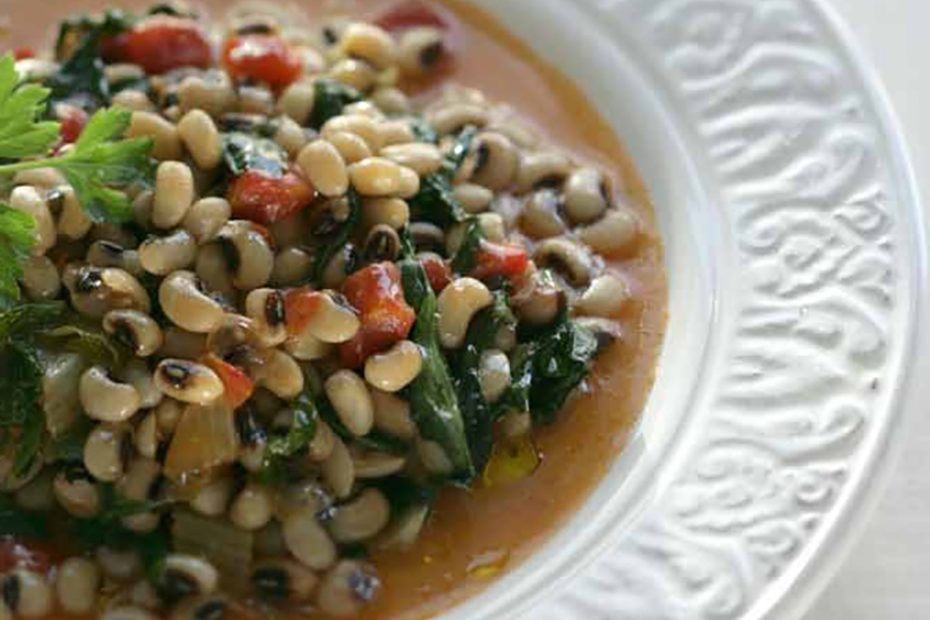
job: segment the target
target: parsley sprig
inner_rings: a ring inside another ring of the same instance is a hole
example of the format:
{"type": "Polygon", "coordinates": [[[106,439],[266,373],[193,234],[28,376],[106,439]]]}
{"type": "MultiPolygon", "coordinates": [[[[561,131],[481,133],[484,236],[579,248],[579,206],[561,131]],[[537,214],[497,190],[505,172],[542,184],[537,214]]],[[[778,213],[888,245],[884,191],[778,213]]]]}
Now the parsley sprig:
{"type": "MultiPolygon", "coordinates": [[[[0,58],[0,182],[18,172],[40,168],[52,168],[58,170],[73,188],[78,202],[95,222],[124,223],[132,218],[130,198],[121,189],[135,184],[148,185],[155,170],[150,154],[152,143],[148,138],[122,139],[131,121],[131,111],[120,108],[101,109],[92,116],[74,146],[60,155],[47,156],[60,136],[60,123],[43,120],[51,91],[47,88],[31,83],[20,84],[12,56],[7,54],[0,58]]],[[[17,279],[22,276],[21,262],[34,244],[34,224],[29,216],[0,203],[0,307],[7,307],[19,298],[17,279]]]]}

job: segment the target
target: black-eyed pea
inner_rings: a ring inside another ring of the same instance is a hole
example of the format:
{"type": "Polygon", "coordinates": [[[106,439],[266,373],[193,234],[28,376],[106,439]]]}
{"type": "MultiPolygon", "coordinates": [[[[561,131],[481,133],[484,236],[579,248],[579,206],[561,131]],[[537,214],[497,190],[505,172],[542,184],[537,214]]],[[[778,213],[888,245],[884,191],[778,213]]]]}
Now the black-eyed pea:
{"type": "Polygon", "coordinates": [[[414,171],[406,166],[401,166],[400,171],[399,188],[396,195],[401,198],[408,199],[412,198],[419,192],[420,186],[420,176],[414,171]]]}
{"type": "Polygon", "coordinates": [[[207,197],[194,202],[184,217],[181,223],[182,227],[194,237],[198,243],[202,244],[212,240],[229,220],[231,213],[231,207],[226,199],[219,197],[207,197]]]}
{"type": "Polygon", "coordinates": [[[423,365],[422,353],[418,345],[407,340],[402,340],[383,353],[376,354],[369,357],[364,366],[364,373],[366,381],[374,387],[382,391],[394,393],[399,391],[411,383],[418,375],[423,365]]]}
{"type": "MultiPolygon", "coordinates": [[[[412,170],[421,176],[426,176],[438,170],[442,166],[443,158],[438,148],[434,145],[426,143],[411,142],[383,147],[378,155],[412,170]]],[[[408,124],[404,126],[409,128],[408,124]]]]}
{"type": "Polygon", "coordinates": [[[427,119],[435,130],[441,135],[447,135],[455,133],[467,126],[483,127],[488,123],[489,115],[487,108],[480,104],[460,102],[448,104],[430,112],[427,119]]]}
{"type": "Polygon", "coordinates": [[[67,181],[63,175],[56,169],[48,167],[22,170],[14,174],[12,180],[13,186],[29,185],[49,190],[57,188],[62,188],[67,186],[67,181]]]}
{"type": "Polygon", "coordinates": [[[124,254],[127,250],[122,246],[116,243],[105,240],[97,240],[90,244],[85,255],[85,259],[88,264],[97,267],[122,267],[123,264],[124,254]]]}
{"type": "Polygon", "coordinates": [[[90,559],[82,557],[72,557],[60,564],[56,575],[55,586],[58,602],[62,610],[70,614],[88,614],[94,609],[97,599],[101,576],[100,571],[96,564],[90,559]]]}
{"type": "Polygon", "coordinates": [[[472,183],[462,183],[454,186],[453,191],[453,195],[462,207],[467,213],[474,214],[481,213],[487,211],[490,206],[494,196],[492,191],[483,186],[472,183]]]}
{"type": "Polygon", "coordinates": [[[183,156],[183,148],[181,140],[175,125],[154,112],[144,111],[133,111],[130,124],[126,132],[126,138],[148,137],[153,140],[152,156],[160,161],[177,160],[183,156]]]}
{"type": "Polygon", "coordinates": [[[319,588],[317,598],[317,604],[324,613],[339,617],[348,617],[357,615],[366,604],[370,603],[376,596],[381,586],[380,582],[371,566],[355,560],[342,560],[324,576],[319,588]]]}
{"type": "Polygon", "coordinates": [[[22,82],[43,82],[53,76],[59,71],[60,67],[59,63],[49,60],[37,58],[26,58],[16,61],[14,67],[19,80],[22,82]]]}
{"type": "Polygon", "coordinates": [[[100,620],[158,620],[158,616],[144,607],[136,605],[124,604],[120,604],[101,611],[100,620]]]}
{"type": "Polygon", "coordinates": [[[341,421],[355,436],[364,436],[370,431],[373,425],[373,405],[369,391],[363,379],[353,371],[347,369],[343,369],[334,373],[327,378],[324,385],[325,392],[341,421]]]}
{"type": "Polygon", "coordinates": [[[313,258],[306,249],[294,245],[283,249],[276,254],[272,273],[271,282],[279,286],[292,285],[303,281],[311,274],[313,267],[313,258]]]}
{"type": "Polygon", "coordinates": [[[157,456],[160,438],[157,415],[151,411],[144,414],[142,418],[136,426],[133,436],[133,444],[137,453],[146,458],[153,459],[157,456]]]}
{"type": "Polygon", "coordinates": [[[102,546],[95,549],[95,559],[105,578],[116,581],[125,582],[137,577],[141,571],[141,561],[139,555],[135,550],[127,549],[119,549],[111,547],[102,546]]]}
{"type": "Polygon", "coordinates": [[[380,224],[373,227],[367,234],[362,248],[361,257],[365,263],[392,262],[397,259],[401,251],[401,240],[396,230],[391,226],[384,224],[380,224]]]}
{"type": "Polygon", "coordinates": [[[284,558],[262,560],[252,568],[250,580],[254,590],[258,597],[264,600],[275,602],[303,603],[310,600],[316,588],[318,581],[317,574],[300,564],[284,558]]]}
{"type": "Polygon", "coordinates": [[[581,287],[586,286],[591,280],[593,268],[592,258],[586,248],[567,238],[562,237],[547,239],[541,242],[537,247],[534,253],[534,259],[538,267],[551,269],[562,276],[572,286],[581,287]]]}
{"type": "Polygon", "coordinates": [[[79,396],[82,407],[89,417],[104,422],[121,422],[130,418],[140,408],[140,396],[135,387],[130,384],[119,382],[111,378],[102,366],[92,366],[82,374],[79,385],[79,396]]]}
{"type": "Polygon", "coordinates": [[[501,417],[498,425],[503,435],[509,439],[518,439],[527,435],[532,429],[532,418],[529,412],[521,411],[509,411],[501,417]]]}
{"type": "Polygon", "coordinates": [[[345,194],[348,188],[349,178],[345,162],[336,147],[326,140],[315,140],[302,149],[297,158],[297,162],[304,174],[321,194],[328,197],[337,197],[345,194]]]}
{"type": "Polygon", "coordinates": [[[287,400],[295,399],[302,391],[304,386],[304,376],[299,364],[287,353],[277,349],[271,349],[266,353],[264,363],[259,370],[258,383],[280,398],[287,400]]]}
{"type": "Polygon", "coordinates": [[[497,132],[488,131],[480,134],[477,139],[478,143],[476,147],[477,159],[471,178],[472,182],[493,190],[501,190],[511,185],[515,181],[520,163],[520,158],[517,149],[509,138],[497,132]]]}
{"type": "Polygon", "coordinates": [[[407,145],[416,143],[416,136],[408,120],[402,119],[392,119],[382,121],[379,125],[379,130],[381,135],[382,153],[385,148],[395,146],[407,145]]]}
{"type": "Polygon", "coordinates": [[[577,229],[578,238],[586,245],[594,251],[607,256],[622,252],[630,248],[635,241],[639,233],[640,225],[635,215],[626,209],[617,208],[610,210],[599,220],[587,226],[577,229]]]}
{"type": "Polygon", "coordinates": [[[360,327],[360,321],[354,310],[346,304],[341,296],[328,290],[321,299],[318,309],[308,322],[306,328],[311,335],[325,343],[338,344],[353,339],[360,327]]]}
{"type": "Polygon", "coordinates": [[[328,75],[330,78],[355,89],[361,92],[365,92],[371,89],[376,83],[378,79],[378,73],[370,64],[365,61],[351,58],[347,58],[338,61],[329,68],[328,75]]]}
{"type": "Polygon", "coordinates": [[[180,401],[202,405],[208,405],[224,394],[224,385],[214,371],[205,365],[188,360],[168,358],[161,361],[156,368],[154,375],[156,385],[165,395],[180,401]]]}
{"type": "Polygon", "coordinates": [[[3,600],[16,617],[25,619],[42,618],[48,615],[54,607],[54,593],[44,575],[22,568],[17,568],[6,574],[0,581],[0,590],[3,596],[3,600]]]}
{"type": "Polygon", "coordinates": [[[229,603],[225,596],[218,594],[210,594],[212,595],[190,596],[183,599],[172,608],[171,614],[167,616],[168,620],[219,620],[225,617],[229,607],[229,603]]]}
{"type": "Polygon", "coordinates": [[[393,115],[408,114],[411,110],[411,105],[407,96],[399,89],[392,87],[382,87],[375,90],[370,97],[370,101],[376,105],[380,110],[386,114],[393,115]]]}
{"type": "Polygon", "coordinates": [[[406,456],[372,451],[353,450],[351,451],[356,477],[361,480],[382,478],[393,475],[403,470],[407,462],[406,456]]]}
{"type": "Polygon", "coordinates": [[[553,188],[544,188],[534,192],[526,197],[523,209],[520,215],[519,223],[522,230],[529,236],[535,239],[545,239],[563,234],[567,229],[559,213],[560,207],[560,196],[553,188]]]}
{"type": "Polygon", "coordinates": [[[414,222],[409,225],[409,233],[417,251],[435,251],[440,252],[444,251],[445,241],[445,234],[443,230],[437,226],[428,222],[414,222]]]}
{"type": "MultiPolygon", "coordinates": [[[[147,230],[152,229],[152,223],[151,218],[154,201],[154,191],[147,189],[139,192],[132,200],[131,205],[134,223],[142,229],[147,230]]],[[[61,227],[61,217],[59,220],[59,227],[61,227]]]]}
{"type": "Polygon", "coordinates": [[[194,109],[201,109],[213,118],[218,118],[223,114],[231,111],[235,108],[238,98],[229,77],[223,70],[211,70],[202,75],[194,75],[184,78],[177,87],[178,108],[180,113],[185,113],[194,109]]]}
{"type": "Polygon", "coordinates": [[[219,517],[226,512],[235,487],[234,480],[230,477],[224,477],[210,482],[200,487],[189,503],[191,509],[202,515],[210,517],[219,517]]]}
{"type": "Polygon", "coordinates": [[[23,185],[13,189],[9,198],[9,204],[12,208],[22,212],[32,217],[35,223],[34,236],[34,244],[30,252],[36,255],[43,255],[49,249],[55,245],[57,238],[57,230],[55,221],[45,196],[35,186],[23,185]]]}
{"type": "Polygon", "coordinates": [[[112,105],[124,108],[134,112],[143,112],[152,113],[156,112],[155,104],[151,101],[147,95],[141,91],[133,89],[126,89],[114,95],[112,99],[112,105]]]}
{"type": "Polygon", "coordinates": [[[394,63],[397,53],[397,47],[393,38],[388,32],[376,25],[363,22],[352,22],[343,31],[339,44],[340,51],[347,57],[362,59],[378,70],[386,69],[394,63]]]}
{"type": "Polygon", "coordinates": [[[58,218],[57,227],[57,231],[60,236],[70,240],[77,240],[82,238],[90,231],[93,222],[81,206],[77,199],[73,190],[69,187],[65,187],[61,189],[64,198],[62,206],[62,210],[58,218]]]}
{"type": "Polygon", "coordinates": [[[122,427],[100,424],[90,432],[85,442],[83,452],[83,459],[86,470],[96,479],[103,482],[115,482],[124,474],[128,453],[132,451],[126,431],[122,427]]]}
{"type": "Polygon", "coordinates": [[[159,237],[149,237],[139,246],[138,255],[141,266],[146,272],[160,276],[164,276],[172,272],[186,268],[192,264],[196,258],[197,252],[197,244],[193,236],[187,231],[183,229],[178,229],[165,236],[159,237]]]}
{"type": "Polygon", "coordinates": [[[199,280],[201,287],[204,291],[209,291],[211,296],[230,303],[237,298],[237,291],[234,285],[226,249],[232,249],[216,240],[199,247],[194,269],[199,280]]]}
{"type": "Polygon", "coordinates": [[[102,323],[104,331],[126,346],[138,357],[148,357],[160,349],[163,343],[163,333],[158,323],[147,314],[138,310],[126,309],[109,311],[104,317],[102,323]]]}
{"type": "Polygon", "coordinates": [[[274,96],[268,88],[258,85],[254,85],[240,84],[238,88],[238,99],[236,109],[238,113],[268,117],[273,113],[275,101],[274,96]]]}
{"type": "Polygon", "coordinates": [[[346,544],[359,542],[372,538],[386,526],[390,519],[390,507],[383,493],[377,489],[367,488],[349,502],[340,505],[335,508],[332,519],[328,524],[328,528],[334,540],[338,543],[346,544]]]}
{"type": "Polygon", "coordinates": [[[345,132],[356,135],[363,139],[371,152],[378,152],[382,146],[378,122],[365,116],[340,115],[330,119],[321,127],[321,136],[328,140],[337,133],[345,132]]]}
{"type": "Polygon", "coordinates": [[[353,243],[347,243],[339,249],[325,266],[320,279],[322,285],[331,289],[337,289],[341,287],[348,275],[357,269],[359,262],[358,252],[353,243]]]}
{"type": "Polygon", "coordinates": [[[523,193],[545,186],[560,185],[572,171],[572,162],[565,154],[554,151],[545,150],[524,154],[521,159],[515,183],[517,193],[523,193]]]}
{"type": "Polygon", "coordinates": [[[445,55],[446,51],[443,34],[438,28],[424,26],[409,29],[402,35],[399,45],[398,64],[402,72],[407,75],[416,77],[426,75],[436,68],[445,55]]]}
{"type": "MultiPolygon", "coordinates": [[[[161,474],[161,467],[155,460],[147,458],[135,458],[130,464],[125,474],[120,480],[117,486],[120,496],[132,501],[143,502],[151,497],[155,485],[161,474]]],[[[141,533],[150,532],[159,526],[160,516],[154,512],[148,511],[125,516],[120,520],[123,526],[132,531],[141,533]]]]}
{"type": "Polygon", "coordinates": [[[101,505],[101,495],[95,480],[82,464],[76,465],[69,464],[60,470],[54,478],[52,488],[56,501],[69,515],[80,518],[90,518],[97,514],[101,505]]]}
{"type": "Polygon", "coordinates": [[[380,129],[385,119],[385,116],[378,107],[368,100],[362,100],[346,105],[342,110],[342,114],[350,116],[364,116],[377,122],[380,129]]]}
{"type": "Polygon", "coordinates": [[[257,332],[263,343],[268,346],[276,346],[284,342],[288,338],[285,322],[284,297],[280,290],[266,288],[260,288],[249,291],[245,301],[245,314],[254,321],[257,332]]]}
{"type": "Polygon", "coordinates": [[[191,206],[195,198],[195,189],[193,175],[189,166],[179,161],[163,161],[156,170],[155,189],[151,217],[153,225],[159,228],[168,229],[175,227],[181,222],[191,206]]]}
{"type": "Polygon", "coordinates": [[[484,399],[490,403],[496,402],[510,385],[511,379],[511,374],[509,360],[506,354],[501,350],[491,349],[483,352],[480,358],[478,375],[481,392],[484,399]]]}
{"type": "Polygon", "coordinates": [[[184,115],[178,123],[177,130],[180,138],[194,162],[201,170],[213,170],[218,166],[222,158],[222,139],[214,121],[207,113],[200,109],[192,109],[184,115]]]}
{"type": "Polygon", "coordinates": [[[273,501],[270,489],[263,485],[251,483],[245,486],[236,496],[233,500],[229,510],[229,517],[233,524],[241,529],[249,531],[257,530],[265,526],[272,519],[273,501]]]}
{"type": "Polygon", "coordinates": [[[278,124],[278,129],[274,132],[273,140],[286,151],[291,159],[296,159],[301,150],[308,142],[307,132],[298,124],[294,120],[287,116],[279,117],[278,124]]]}
{"type": "Polygon", "coordinates": [[[57,268],[51,260],[44,256],[31,256],[22,262],[22,275],[20,279],[27,297],[31,300],[38,301],[53,299],[57,297],[61,289],[61,279],[57,268]]]}
{"type": "Polygon", "coordinates": [[[611,274],[605,274],[594,279],[586,290],[577,301],[575,305],[576,310],[585,315],[606,318],[615,318],[620,314],[630,297],[629,287],[626,282],[611,274]]]}
{"type": "Polygon", "coordinates": [[[500,214],[493,212],[485,212],[477,215],[478,222],[485,238],[490,241],[497,242],[504,242],[507,238],[504,220],[500,214]]]}
{"type": "Polygon", "coordinates": [[[282,519],[282,531],[285,543],[289,552],[303,565],[314,570],[323,570],[333,565],[337,559],[337,549],[331,538],[316,518],[316,511],[311,508],[291,512],[282,519]]]}
{"type": "Polygon", "coordinates": [[[325,139],[333,145],[342,157],[346,164],[354,164],[372,156],[372,151],[367,142],[360,135],[346,131],[338,131],[326,136],[325,139]]]}
{"type": "Polygon", "coordinates": [[[219,580],[219,572],[209,561],[197,556],[179,553],[171,553],[165,558],[162,570],[156,588],[161,598],[166,601],[173,602],[187,596],[193,596],[210,594],[216,590],[219,580]]]}
{"type": "Polygon", "coordinates": [[[307,80],[302,80],[294,83],[286,88],[278,99],[277,106],[279,111],[300,125],[306,125],[309,120],[313,110],[315,98],[315,91],[314,82],[307,80]]]}
{"type": "Polygon", "coordinates": [[[206,352],[206,334],[192,332],[173,326],[166,326],[163,330],[163,344],[156,353],[161,357],[174,357],[196,359],[206,352]]]}
{"type": "Polygon", "coordinates": [[[368,198],[363,201],[362,214],[363,226],[368,229],[381,225],[386,225],[398,231],[409,223],[410,216],[409,204],[401,198],[368,198]]]}
{"type": "Polygon", "coordinates": [[[331,451],[327,458],[321,462],[320,469],[323,479],[327,484],[334,496],[341,499],[347,497],[351,494],[355,479],[354,463],[350,453],[344,442],[338,437],[334,436],[331,451]]]}
{"type": "Polygon", "coordinates": [[[608,180],[600,170],[590,167],[583,167],[576,170],[568,177],[563,188],[564,196],[564,210],[569,219],[575,224],[589,224],[601,218],[608,208],[611,192],[608,180]]]}
{"type": "Polygon", "coordinates": [[[478,312],[491,304],[493,300],[492,296],[486,285],[474,278],[464,277],[454,281],[443,290],[438,297],[437,306],[439,339],[444,348],[457,348],[462,345],[469,325],[473,316],[478,312]]]}
{"type": "Polygon", "coordinates": [[[416,434],[416,428],[411,415],[409,403],[396,395],[373,388],[370,392],[374,409],[374,425],[378,430],[407,441],[412,440],[416,434]]]}
{"type": "Polygon", "coordinates": [[[206,333],[212,331],[221,321],[225,312],[221,304],[209,296],[203,290],[199,280],[195,274],[189,271],[177,271],[164,278],[159,286],[159,301],[164,312],[174,323],[186,331],[198,333],[206,333]]]}
{"type": "Polygon", "coordinates": [[[218,232],[217,239],[222,247],[232,273],[232,280],[235,287],[241,290],[249,290],[263,286],[269,281],[274,264],[274,254],[267,240],[260,230],[251,222],[246,220],[231,220],[218,232]]]}
{"type": "Polygon", "coordinates": [[[566,301],[565,292],[557,286],[548,272],[535,272],[525,282],[511,297],[511,303],[520,319],[532,325],[546,325],[553,321],[565,307],[566,301]]]}
{"type": "Polygon", "coordinates": [[[322,421],[318,421],[317,430],[308,447],[308,458],[314,462],[323,462],[329,459],[333,451],[337,437],[328,424],[322,421]]]}
{"type": "Polygon", "coordinates": [[[323,359],[329,355],[333,349],[333,345],[322,341],[313,336],[309,331],[305,330],[299,334],[288,337],[284,344],[285,350],[293,357],[298,360],[305,361],[311,361],[323,359]]]}
{"type": "Polygon", "coordinates": [[[139,359],[130,359],[118,370],[117,375],[121,380],[135,388],[139,396],[140,409],[148,409],[156,406],[162,399],[163,395],[154,384],[153,376],[146,362],[139,359]]]}

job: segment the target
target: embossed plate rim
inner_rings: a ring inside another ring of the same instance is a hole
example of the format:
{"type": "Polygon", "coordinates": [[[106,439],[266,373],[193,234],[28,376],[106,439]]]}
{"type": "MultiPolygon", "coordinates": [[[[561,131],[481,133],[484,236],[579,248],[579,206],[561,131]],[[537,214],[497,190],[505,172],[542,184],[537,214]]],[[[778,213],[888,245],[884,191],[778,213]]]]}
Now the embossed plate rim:
{"type": "MultiPolygon", "coordinates": [[[[899,325],[887,325],[895,338],[904,340],[886,364],[890,374],[900,379],[897,389],[888,393],[888,403],[883,411],[871,412],[879,424],[849,457],[866,458],[868,464],[853,472],[833,505],[825,510],[825,524],[803,543],[803,548],[781,572],[793,574],[790,580],[778,579],[762,588],[755,600],[749,601],[739,618],[797,617],[805,610],[836,569],[872,510],[893,462],[891,451],[898,452],[906,412],[912,411],[920,395],[919,388],[913,380],[917,351],[928,342],[928,332],[916,322],[920,310],[930,307],[926,279],[926,229],[914,176],[904,139],[881,83],[869,62],[865,60],[852,35],[827,2],[820,0],[802,0],[799,4],[817,26],[821,42],[828,42],[830,51],[837,54],[845,75],[858,89],[870,126],[878,132],[876,151],[884,158],[887,180],[896,200],[892,208],[898,220],[893,236],[902,242],[891,267],[897,272],[900,301],[908,301],[899,325]]],[[[618,610],[592,600],[590,606],[576,609],[578,619],[595,612],[607,617],[619,617],[618,610]]],[[[564,579],[538,598],[544,603],[555,601],[565,586],[564,579]]],[[[593,565],[571,585],[584,587],[584,579],[597,579],[589,573],[597,567],[593,565]]],[[[495,611],[524,611],[528,604],[509,606],[495,605],[495,611]]],[[[465,605],[470,612],[481,613],[481,605],[465,605]]],[[[684,609],[681,618],[700,617],[684,609]]],[[[502,592],[494,587],[488,596],[502,592]]],[[[473,617],[452,613],[454,617],[473,617]]],[[[883,401],[877,400],[874,406],[879,407],[883,401]]]]}

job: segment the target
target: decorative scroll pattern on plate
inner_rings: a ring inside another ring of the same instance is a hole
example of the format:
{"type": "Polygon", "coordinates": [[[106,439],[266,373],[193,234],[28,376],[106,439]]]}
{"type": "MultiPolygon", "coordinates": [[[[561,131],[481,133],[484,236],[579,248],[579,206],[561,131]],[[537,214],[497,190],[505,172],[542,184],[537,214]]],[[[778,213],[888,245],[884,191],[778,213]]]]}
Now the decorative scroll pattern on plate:
{"type": "Polygon", "coordinates": [[[530,614],[533,618],[722,619],[742,617],[780,579],[837,505],[838,497],[854,472],[876,398],[894,383],[889,374],[890,327],[896,302],[894,219],[887,195],[888,173],[879,158],[881,138],[846,57],[827,42],[825,28],[806,0],[601,0],[597,6],[643,26],[642,44],[660,57],[668,78],[689,110],[722,191],[721,211],[739,247],[732,286],[741,287],[735,332],[724,335],[727,374],[714,391],[714,406],[686,472],[626,538],[622,546],[593,567],[563,595],[530,614]]]}

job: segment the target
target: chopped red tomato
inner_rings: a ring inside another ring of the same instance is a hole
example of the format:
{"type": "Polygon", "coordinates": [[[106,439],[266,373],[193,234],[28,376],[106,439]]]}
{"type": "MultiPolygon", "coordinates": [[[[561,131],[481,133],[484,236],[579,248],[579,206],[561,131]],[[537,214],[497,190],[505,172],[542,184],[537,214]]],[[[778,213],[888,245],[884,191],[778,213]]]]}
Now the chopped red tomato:
{"type": "Polygon", "coordinates": [[[52,563],[50,554],[40,543],[19,541],[11,537],[0,538],[0,573],[5,573],[17,567],[25,568],[41,574],[47,573],[52,563]]]}
{"type": "Polygon", "coordinates": [[[36,56],[35,52],[32,48],[26,47],[21,47],[13,50],[13,57],[16,61],[33,58],[36,56]]]}
{"type": "Polygon", "coordinates": [[[68,104],[58,104],[55,108],[55,114],[61,125],[60,133],[62,143],[67,144],[73,143],[77,140],[85,125],[88,119],[88,114],[82,109],[76,106],[68,104]]]}
{"type": "Polygon", "coordinates": [[[101,52],[105,60],[127,62],[138,64],[149,74],[160,74],[182,67],[208,68],[212,62],[213,54],[209,39],[204,29],[196,22],[190,19],[161,14],[149,17],[139,22],[129,31],[102,41],[101,52]]]}
{"type": "Polygon", "coordinates": [[[228,404],[234,409],[238,408],[250,398],[254,390],[254,382],[241,367],[229,363],[212,353],[204,357],[203,362],[217,374],[223,383],[224,387],[224,396],[228,404]]]}
{"type": "Polygon", "coordinates": [[[376,24],[389,31],[397,31],[417,27],[429,26],[444,29],[449,27],[445,19],[431,6],[418,0],[412,0],[400,3],[390,8],[374,20],[376,24]]]}
{"type": "Polygon", "coordinates": [[[442,258],[437,255],[431,255],[427,254],[419,257],[419,261],[425,272],[432,288],[434,292],[438,294],[447,286],[452,282],[452,275],[450,267],[442,258]]]}
{"type": "Polygon", "coordinates": [[[494,277],[514,278],[524,273],[529,264],[529,256],[526,249],[517,245],[495,243],[483,239],[476,254],[476,265],[471,275],[479,279],[494,277]]]}
{"type": "Polygon", "coordinates": [[[282,89],[298,79],[303,71],[303,61],[299,54],[286,42],[278,36],[260,34],[232,36],[227,40],[223,48],[223,63],[230,76],[237,80],[254,80],[265,83],[278,90],[282,89]]]}
{"type": "Polygon", "coordinates": [[[269,225],[281,220],[310,205],[315,195],[313,186],[301,177],[291,172],[287,172],[279,176],[260,170],[248,170],[233,181],[230,185],[227,196],[232,208],[232,212],[235,217],[269,225]]]}
{"type": "Polygon", "coordinates": [[[302,333],[312,318],[320,309],[324,294],[308,287],[293,289],[286,292],[284,302],[286,327],[289,334],[293,335],[302,333]]]}
{"type": "Polygon", "coordinates": [[[342,290],[347,299],[360,313],[361,326],[357,336],[340,346],[340,356],[344,365],[354,368],[360,367],[369,356],[383,351],[408,336],[415,320],[415,312],[406,302],[400,282],[400,271],[394,263],[386,262],[370,265],[348,277],[344,283],[342,290]]]}

